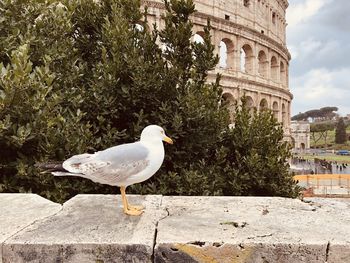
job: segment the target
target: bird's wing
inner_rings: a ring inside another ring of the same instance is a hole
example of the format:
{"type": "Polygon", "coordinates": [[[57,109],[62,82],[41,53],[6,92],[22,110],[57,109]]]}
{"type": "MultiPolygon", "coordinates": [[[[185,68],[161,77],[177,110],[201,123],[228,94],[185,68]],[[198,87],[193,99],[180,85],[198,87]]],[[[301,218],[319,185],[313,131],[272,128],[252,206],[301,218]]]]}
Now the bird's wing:
{"type": "Polygon", "coordinates": [[[109,148],[103,151],[98,152],[92,155],[85,154],[72,157],[63,163],[63,166],[66,170],[84,175],[83,177],[89,178],[93,181],[112,185],[142,171],[148,166],[149,162],[148,158],[149,150],[139,142],[135,143],[125,144],[109,148]]]}

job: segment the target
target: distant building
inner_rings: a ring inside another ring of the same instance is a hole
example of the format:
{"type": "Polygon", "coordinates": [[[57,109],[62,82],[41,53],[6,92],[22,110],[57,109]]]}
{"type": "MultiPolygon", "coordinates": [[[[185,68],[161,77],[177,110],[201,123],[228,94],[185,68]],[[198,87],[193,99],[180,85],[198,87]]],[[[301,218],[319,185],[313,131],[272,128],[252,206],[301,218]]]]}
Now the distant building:
{"type": "Polygon", "coordinates": [[[305,121],[291,121],[291,134],[293,146],[293,150],[296,152],[304,152],[309,149],[310,149],[310,126],[309,122],[305,121]]]}
{"type": "MultiPolygon", "coordinates": [[[[200,41],[204,35],[203,26],[207,26],[207,19],[210,18],[212,42],[215,48],[214,53],[220,56],[220,60],[216,68],[208,73],[208,82],[215,82],[218,72],[221,76],[221,84],[223,91],[222,98],[227,103],[233,121],[234,104],[245,94],[248,108],[259,110],[270,109],[278,121],[283,125],[285,137],[290,139],[290,112],[291,102],[293,97],[289,89],[289,62],[291,57],[286,44],[286,10],[288,6],[288,0],[223,0],[218,1],[194,0],[197,11],[191,17],[193,25],[194,40],[200,41]]],[[[166,9],[163,0],[142,0],[143,5],[148,7],[148,21],[150,28],[155,22],[160,30],[165,24],[162,18],[166,9]]]]}

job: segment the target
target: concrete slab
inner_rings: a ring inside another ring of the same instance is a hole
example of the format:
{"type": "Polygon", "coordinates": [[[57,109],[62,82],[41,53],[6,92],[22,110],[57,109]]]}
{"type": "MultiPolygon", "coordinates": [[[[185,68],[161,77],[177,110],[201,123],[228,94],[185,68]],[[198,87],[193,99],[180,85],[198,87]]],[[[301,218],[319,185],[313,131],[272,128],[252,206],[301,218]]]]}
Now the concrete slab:
{"type": "Polygon", "coordinates": [[[143,204],[146,208],[145,213],[139,217],[128,216],[123,213],[120,196],[110,195],[78,195],[65,203],[62,210],[54,216],[33,224],[15,236],[6,241],[3,249],[4,263],[15,262],[93,262],[150,262],[153,254],[154,237],[158,220],[164,216],[164,211],[160,210],[161,196],[127,196],[130,204],[143,204]]]}
{"type": "Polygon", "coordinates": [[[39,196],[35,194],[0,194],[0,243],[1,247],[0,252],[0,262],[2,262],[2,247],[4,242],[12,236],[31,224],[46,217],[50,216],[56,213],[61,210],[62,206],[59,204],[50,201],[39,196]]]}
{"type": "Polygon", "coordinates": [[[350,262],[350,208],[347,201],[338,201],[328,202],[323,199],[302,201],[293,199],[261,197],[163,197],[162,205],[168,212],[168,216],[159,221],[155,253],[155,262],[234,262],[259,263],[276,262],[280,263],[319,262],[337,262],[341,263],[350,262]]]}

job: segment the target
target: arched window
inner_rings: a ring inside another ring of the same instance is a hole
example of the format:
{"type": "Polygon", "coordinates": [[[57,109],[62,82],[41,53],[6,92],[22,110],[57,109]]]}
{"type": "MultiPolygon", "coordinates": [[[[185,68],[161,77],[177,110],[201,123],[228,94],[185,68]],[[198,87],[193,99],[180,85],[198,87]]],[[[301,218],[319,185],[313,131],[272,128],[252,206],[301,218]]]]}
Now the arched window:
{"type": "Polygon", "coordinates": [[[195,43],[204,43],[204,40],[202,36],[204,33],[205,32],[197,32],[195,35],[194,33],[193,40],[195,43]]]}
{"type": "Polygon", "coordinates": [[[282,85],[286,86],[286,71],[284,63],[281,60],[280,65],[280,81],[282,85]]]}
{"type": "Polygon", "coordinates": [[[286,126],[287,122],[287,113],[285,104],[283,102],[282,107],[282,122],[284,127],[286,126]]]}
{"type": "Polygon", "coordinates": [[[222,68],[226,68],[227,66],[227,47],[225,43],[226,42],[220,41],[219,52],[219,67],[222,68]]]}
{"type": "Polygon", "coordinates": [[[248,96],[246,96],[246,102],[245,106],[250,110],[250,113],[253,113],[255,109],[254,99],[253,101],[252,97],[248,96]]]}
{"type": "Polygon", "coordinates": [[[233,42],[230,40],[226,38],[220,42],[220,55],[219,66],[222,68],[233,68],[234,59],[233,55],[234,49],[233,42]]]}
{"type": "Polygon", "coordinates": [[[250,5],[250,0],[243,0],[243,4],[245,7],[249,7],[250,5]]]}
{"type": "Polygon", "coordinates": [[[247,44],[243,45],[240,52],[241,54],[241,62],[240,67],[241,65],[241,71],[247,73],[252,73],[253,69],[253,52],[251,47],[247,44]]]}
{"type": "Polygon", "coordinates": [[[235,107],[236,101],[233,96],[232,94],[228,93],[224,93],[222,96],[223,105],[228,109],[230,117],[231,122],[235,121],[234,120],[235,107]]]}
{"type": "Polygon", "coordinates": [[[259,107],[260,112],[261,112],[268,109],[268,105],[267,100],[263,98],[260,102],[259,107]]]}
{"type": "Polygon", "coordinates": [[[273,112],[274,117],[278,120],[279,109],[278,108],[278,104],[275,100],[275,102],[273,102],[273,108],[272,106],[273,112]]]}
{"type": "Polygon", "coordinates": [[[278,77],[278,65],[277,60],[275,56],[272,56],[271,61],[271,79],[275,81],[277,81],[278,77]]]}
{"type": "Polygon", "coordinates": [[[268,62],[267,57],[264,51],[261,50],[258,55],[258,71],[259,75],[263,77],[267,77],[268,69],[268,62]]]}
{"type": "MultiPolygon", "coordinates": [[[[194,34],[192,39],[194,43],[201,44],[205,43],[204,42],[204,38],[202,37],[204,34],[204,32],[196,32],[198,33],[194,34]]],[[[196,59],[196,56],[194,52],[193,53],[193,59],[196,59]]]]}

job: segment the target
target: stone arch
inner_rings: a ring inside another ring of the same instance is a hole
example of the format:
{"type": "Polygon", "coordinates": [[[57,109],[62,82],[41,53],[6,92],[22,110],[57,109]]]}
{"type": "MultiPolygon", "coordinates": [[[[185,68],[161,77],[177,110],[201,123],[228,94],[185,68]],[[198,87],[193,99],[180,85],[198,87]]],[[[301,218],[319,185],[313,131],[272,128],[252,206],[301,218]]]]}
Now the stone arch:
{"type": "Polygon", "coordinates": [[[258,54],[258,74],[263,77],[267,77],[268,71],[268,60],[266,54],[262,49],[258,54]]]}
{"type": "Polygon", "coordinates": [[[272,107],[274,117],[278,120],[279,109],[278,108],[278,102],[274,101],[272,107]]]}
{"type": "Polygon", "coordinates": [[[234,55],[233,57],[234,51],[234,46],[233,42],[229,39],[227,38],[223,38],[220,42],[220,49],[219,53],[220,55],[219,66],[223,68],[234,68],[234,55]]]}
{"type": "Polygon", "coordinates": [[[282,103],[282,123],[284,127],[286,126],[287,122],[287,112],[286,107],[284,103],[282,103]]]}
{"type": "MultiPolygon", "coordinates": [[[[192,41],[195,43],[200,44],[204,43],[204,37],[203,39],[204,33],[205,32],[199,31],[195,33],[192,37],[192,41]]],[[[193,53],[193,58],[195,58],[195,56],[193,53]]]]}
{"type": "Polygon", "coordinates": [[[253,73],[253,51],[252,47],[248,44],[244,44],[241,49],[240,52],[241,64],[240,62],[241,70],[242,72],[249,73],[253,73]]]}
{"type": "Polygon", "coordinates": [[[253,113],[255,109],[255,104],[253,98],[250,96],[245,96],[246,100],[246,102],[245,107],[249,109],[250,113],[253,113]]]}
{"type": "Polygon", "coordinates": [[[270,62],[271,68],[271,78],[272,80],[277,81],[278,77],[278,70],[279,66],[277,60],[278,59],[274,56],[272,56],[271,59],[271,64],[270,62]]]}
{"type": "Polygon", "coordinates": [[[268,109],[268,103],[266,99],[264,98],[260,100],[259,109],[260,112],[268,109]]]}
{"type": "Polygon", "coordinates": [[[193,36],[193,42],[198,43],[203,43],[204,41],[204,34],[206,34],[202,31],[200,31],[196,32],[193,36]]]}
{"type": "Polygon", "coordinates": [[[235,111],[236,101],[234,97],[231,93],[225,92],[222,94],[222,98],[223,106],[227,108],[229,112],[231,122],[235,121],[234,120],[234,115],[235,111]]]}
{"type": "Polygon", "coordinates": [[[280,81],[282,85],[286,85],[286,68],[284,63],[283,62],[282,60],[280,63],[280,81]]]}

